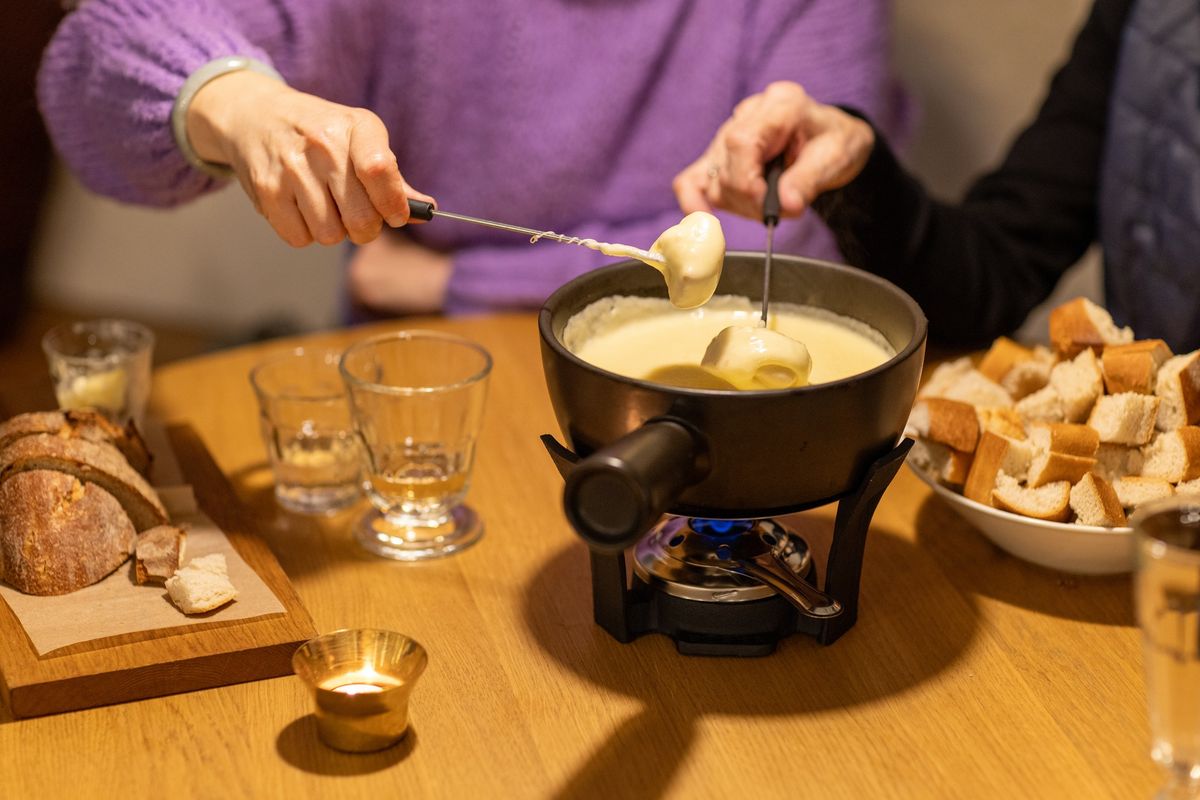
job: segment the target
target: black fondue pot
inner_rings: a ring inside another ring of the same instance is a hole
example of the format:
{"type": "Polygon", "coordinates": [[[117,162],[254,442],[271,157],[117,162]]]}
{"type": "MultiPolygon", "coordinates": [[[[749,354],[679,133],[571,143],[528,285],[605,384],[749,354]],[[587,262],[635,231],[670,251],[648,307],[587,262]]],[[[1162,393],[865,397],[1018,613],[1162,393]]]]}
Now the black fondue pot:
{"type": "MultiPolygon", "coordinates": [[[[870,325],[887,339],[897,354],[877,368],[842,380],[786,390],[749,392],[679,388],[619,375],[582,361],[565,347],[561,339],[568,320],[592,302],[613,295],[667,297],[661,274],[640,262],[630,261],[589,272],[560,287],[545,303],[538,319],[544,370],[555,413],[570,449],[544,436],[566,483],[563,505],[574,528],[593,548],[615,550],[631,544],[665,513],[714,519],[770,518],[833,502],[858,487],[871,463],[897,446],[914,400],[923,363],[927,322],[916,302],[888,281],[854,268],[806,258],[774,256],[771,303],[796,303],[827,309],[870,325]]],[[[730,251],[726,256],[717,295],[740,295],[761,303],[763,254],[730,251]]]]}

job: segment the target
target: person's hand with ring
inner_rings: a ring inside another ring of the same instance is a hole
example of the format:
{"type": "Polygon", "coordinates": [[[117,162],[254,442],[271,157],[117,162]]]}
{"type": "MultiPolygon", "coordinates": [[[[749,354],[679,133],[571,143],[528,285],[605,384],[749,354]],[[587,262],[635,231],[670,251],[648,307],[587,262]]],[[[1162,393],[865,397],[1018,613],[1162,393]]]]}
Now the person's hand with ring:
{"type": "Polygon", "coordinates": [[[782,215],[799,217],[820,193],[844,186],[862,171],[874,146],[875,135],[869,124],[835,107],[814,101],[796,82],[774,82],[760,93],[747,97],[737,105],[731,117],[722,124],[704,154],[674,177],[673,188],[681,208],[685,213],[723,209],[751,218],[761,218],[766,186],[763,170],[765,164],[782,151],[787,165],[778,182],[782,215]]]}

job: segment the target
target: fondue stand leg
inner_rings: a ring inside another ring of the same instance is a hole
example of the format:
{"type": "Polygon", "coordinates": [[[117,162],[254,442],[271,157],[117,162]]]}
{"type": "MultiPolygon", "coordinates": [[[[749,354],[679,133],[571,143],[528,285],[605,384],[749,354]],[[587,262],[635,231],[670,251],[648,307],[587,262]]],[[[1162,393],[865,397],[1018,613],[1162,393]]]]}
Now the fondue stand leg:
{"type": "Polygon", "coordinates": [[[763,220],[767,230],[766,246],[764,264],[764,272],[761,317],[762,326],[767,327],[774,239],[775,230],[780,218],[780,204],[778,194],[778,181],[784,165],[784,154],[780,153],[768,163],[765,169],[765,176],[767,187],[763,208],[763,220]]]}

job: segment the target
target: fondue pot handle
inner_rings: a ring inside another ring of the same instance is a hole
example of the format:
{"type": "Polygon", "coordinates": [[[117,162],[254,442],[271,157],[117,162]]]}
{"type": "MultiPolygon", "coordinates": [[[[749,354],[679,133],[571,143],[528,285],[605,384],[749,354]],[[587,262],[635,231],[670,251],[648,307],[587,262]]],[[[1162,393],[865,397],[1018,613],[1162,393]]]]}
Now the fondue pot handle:
{"type": "Polygon", "coordinates": [[[633,543],[655,524],[685,488],[702,478],[698,462],[704,448],[699,437],[683,424],[669,419],[653,420],[580,461],[566,476],[563,499],[565,512],[574,529],[594,550],[617,551],[633,543]]]}

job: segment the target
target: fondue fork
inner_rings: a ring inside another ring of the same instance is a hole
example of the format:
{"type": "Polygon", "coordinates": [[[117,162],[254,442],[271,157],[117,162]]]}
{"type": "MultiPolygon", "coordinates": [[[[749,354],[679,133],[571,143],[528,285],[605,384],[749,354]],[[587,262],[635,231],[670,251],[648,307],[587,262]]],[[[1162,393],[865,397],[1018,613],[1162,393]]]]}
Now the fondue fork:
{"type": "Polygon", "coordinates": [[[778,193],[778,181],[784,166],[784,153],[781,152],[766,165],[764,172],[767,188],[763,206],[763,219],[767,232],[765,255],[761,317],[762,326],[767,327],[773,251],[773,242],[775,230],[780,218],[780,205],[778,193]]]}
{"type": "MultiPolygon", "coordinates": [[[[547,239],[561,243],[589,247],[585,242],[594,241],[560,234],[550,231],[543,231],[437,209],[430,203],[409,198],[408,203],[411,217],[420,220],[429,221],[436,217],[442,217],[521,234],[530,238],[531,244],[541,239],[547,239]]],[[[661,254],[626,245],[620,246],[637,252],[637,259],[663,264],[665,260],[661,254]]]]}

